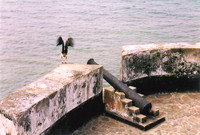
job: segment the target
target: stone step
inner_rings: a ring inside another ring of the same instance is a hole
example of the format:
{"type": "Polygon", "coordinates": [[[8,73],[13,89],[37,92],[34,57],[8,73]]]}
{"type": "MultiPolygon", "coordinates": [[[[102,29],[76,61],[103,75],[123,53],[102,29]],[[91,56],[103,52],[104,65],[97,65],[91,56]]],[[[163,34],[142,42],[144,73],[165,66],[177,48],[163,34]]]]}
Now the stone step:
{"type": "Polygon", "coordinates": [[[155,117],[159,115],[159,110],[157,109],[152,109],[153,116],[155,117]]]}
{"type": "MultiPolygon", "coordinates": [[[[105,109],[108,113],[118,117],[119,118],[127,121],[132,123],[135,126],[143,130],[146,130],[160,123],[166,119],[162,116],[160,116],[159,111],[158,109],[152,109],[153,118],[152,116],[146,116],[142,114],[140,114],[140,109],[137,107],[132,105],[134,101],[125,97],[125,94],[122,92],[115,91],[113,87],[109,87],[104,89],[104,98],[103,96],[105,103],[105,109]]],[[[135,87],[131,87],[132,90],[136,89],[135,87]]]]}
{"type": "Polygon", "coordinates": [[[128,109],[130,113],[130,115],[137,114],[141,113],[140,112],[140,109],[138,107],[134,106],[130,106],[129,108],[128,106],[128,109]]]}
{"type": "MultiPolygon", "coordinates": [[[[132,86],[129,86],[130,89],[136,91],[137,93],[137,88],[132,86]]],[[[144,94],[138,93],[139,96],[144,97],[144,94]]]]}
{"type": "Polygon", "coordinates": [[[147,121],[147,116],[146,116],[142,114],[137,114],[139,115],[136,115],[135,119],[137,122],[144,123],[147,121]]]}
{"type": "Polygon", "coordinates": [[[127,98],[123,98],[122,100],[121,98],[121,101],[123,105],[128,107],[131,106],[132,106],[132,100],[127,98]]]}
{"type": "Polygon", "coordinates": [[[125,98],[125,94],[122,92],[115,92],[115,96],[121,99],[124,99],[125,98]]]}
{"type": "Polygon", "coordinates": [[[137,91],[137,88],[132,86],[129,86],[130,89],[137,91]]]}

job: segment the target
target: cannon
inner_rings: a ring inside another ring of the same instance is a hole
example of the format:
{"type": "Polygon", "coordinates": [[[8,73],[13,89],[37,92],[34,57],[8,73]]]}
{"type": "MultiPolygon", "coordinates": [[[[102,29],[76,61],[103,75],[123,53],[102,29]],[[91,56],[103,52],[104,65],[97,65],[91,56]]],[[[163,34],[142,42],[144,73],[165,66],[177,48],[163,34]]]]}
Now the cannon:
{"type": "MultiPolygon", "coordinates": [[[[103,69],[103,77],[112,87],[121,92],[124,92],[127,98],[131,99],[135,102],[132,103],[139,108],[141,113],[147,115],[151,115],[152,113],[152,109],[151,111],[152,105],[151,103],[147,101],[136,93],[136,92],[132,90],[128,87],[127,86],[127,85],[123,83],[110,73],[105,69],[103,69]]],[[[93,58],[92,58],[88,60],[87,64],[99,65],[99,64],[95,62],[93,58]]]]}

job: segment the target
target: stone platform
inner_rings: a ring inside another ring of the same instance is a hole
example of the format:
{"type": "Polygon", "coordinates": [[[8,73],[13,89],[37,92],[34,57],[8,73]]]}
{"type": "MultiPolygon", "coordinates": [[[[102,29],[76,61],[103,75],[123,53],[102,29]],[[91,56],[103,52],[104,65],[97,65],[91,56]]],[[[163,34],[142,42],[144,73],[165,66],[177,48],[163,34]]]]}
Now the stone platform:
{"type": "Polygon", "coordinates": [[[200,93],[165,93],[161,94],[155,94],[144,97],[149,101],[152,102],[153,106],[157,108],[164,113],[165,119],[167,120],[162,123],[151,129],[146,131],[143,131],[139,129],[125,123],[119,121],[110,117],[105,115],[101,115],[92,120],[85,125],[81,128],[74,132],[73,135],[199,135],[200,133],[199,127],[200,127],[200,93]]]}
{"type": "Polygon", "coordinates": [[[101,115],[88,123],[83,127],[72,134],[75,135],[143,135],[196,135],[200,134],[200,129],[199,131],[200,123],[200,61],[200,44],[192,45],[184,43],[170,43],[168,44],[156,44],[140,45],[124,46],[122,50],[121,63],[121,80],[128,85],[137,87],[138,92],[146,95],[145,98],[148,101],[152,103],[153,107],[157,109],[161,112],[163,112],[163,115],[166,119],[166,121],[160,124],[155,127],[145,131],[140,130],[134,127],[116,120],[106,115],[101,115]]]}
{"type": "Polygon", "coordinates": [[[69,64],[63,64],[59,66],[50,73],[46,75],[38,80],[24,87],[17,90],[6,97],[0,101],[0,135],[38,135],[54,124],[54,123],[60,119],[66,114],[89,99],[101,93],[102,89],[103,74],[102,73],[102,66],[96,65],[89,65],[73,64],[67,63],[69,64]]]}

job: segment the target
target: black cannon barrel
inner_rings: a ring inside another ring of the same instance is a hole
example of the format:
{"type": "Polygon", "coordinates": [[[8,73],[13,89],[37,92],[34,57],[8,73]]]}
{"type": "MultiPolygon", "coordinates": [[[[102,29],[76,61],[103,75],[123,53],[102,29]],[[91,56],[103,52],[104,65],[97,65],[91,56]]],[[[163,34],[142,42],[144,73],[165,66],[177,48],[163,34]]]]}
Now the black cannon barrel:
{"type": "MultiPolygon", "coordinates": [[[[136,107],[140,108],[140,112],[147,115],[151,113],[152,104],[151,103],[147,101],[136,93],[136,92],[132,90],[123,83],[110,73],[107,70],[103,69],[103,78],[112,86],[117,90],[121,92],[124,92],[127,98],[129,98],[133,100],[133,105],[138,106],[136,107]]],[[[99,65],[99,64],[95,62],[93,58],[92,58],[88,60],[87,64],[99,65]]]]}

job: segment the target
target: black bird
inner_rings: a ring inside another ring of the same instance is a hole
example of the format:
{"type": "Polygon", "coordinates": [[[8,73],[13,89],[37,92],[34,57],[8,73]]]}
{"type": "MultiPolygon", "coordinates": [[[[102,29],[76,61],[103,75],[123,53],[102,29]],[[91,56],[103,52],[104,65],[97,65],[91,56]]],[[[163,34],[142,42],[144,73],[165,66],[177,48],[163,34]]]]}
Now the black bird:
{"type": "Polygon", "coordinates": [[[66,62],[68,51],[68,46],[74,47],[72,46],[74,46],[73,39],[72,37],[71,39],[71,37],[66,40],[65,45],[64,42],[61,36],[57,39],[57,46],[62,45],[62,50],[61,55],[62,63],[65,64],[66,64],[66,62]]]}

